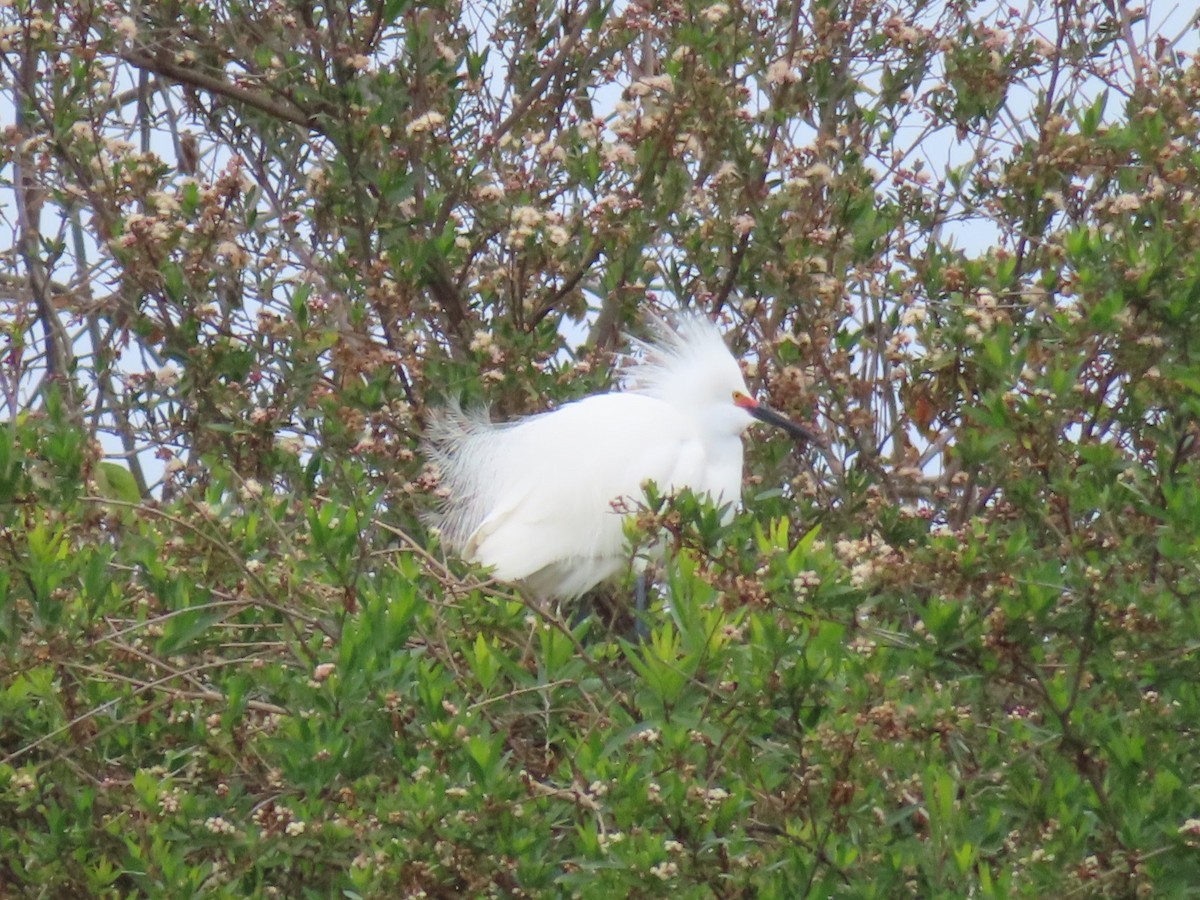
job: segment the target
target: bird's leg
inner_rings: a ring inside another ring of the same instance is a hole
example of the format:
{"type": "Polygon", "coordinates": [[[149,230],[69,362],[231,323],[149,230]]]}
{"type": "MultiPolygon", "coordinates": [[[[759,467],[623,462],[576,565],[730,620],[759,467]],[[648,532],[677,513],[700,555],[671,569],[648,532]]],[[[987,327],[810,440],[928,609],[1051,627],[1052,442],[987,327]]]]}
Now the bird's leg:
{"type": "Polygon", "coordinates": [[[646,571],[643,567],[637,574],[635,581],[635,601],[634,636],[643,643],[649,639],[650,633],[646,620],[647,604],[647,578],[646,571]]]}

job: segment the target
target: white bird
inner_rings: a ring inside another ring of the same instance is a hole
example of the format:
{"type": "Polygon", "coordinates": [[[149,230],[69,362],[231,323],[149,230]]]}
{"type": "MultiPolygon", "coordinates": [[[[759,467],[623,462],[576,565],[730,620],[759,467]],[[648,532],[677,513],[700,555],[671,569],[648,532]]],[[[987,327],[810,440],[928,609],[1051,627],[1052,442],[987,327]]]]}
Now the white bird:
{"type": "Polygon", "coordinates": [[[797,439],[814,440],[813,432],[757,402],[750,394],[738,364],[713,323],[687,314],[670,323],[654,318],[652,341],[633,341],[640,353],[621,367],[625,390],[591,395],[553,410],[504,424],[492,424],[484,413],[465,414],[456,406],[436,413],[427,430],[426,454],[440,472],[443,505],[433,519],[445,544],[464,558],[491,568],[497,579],[520,583],[538,599],[572,600],[613,576],[630,563],[620,506],[631,507],[643,498],[643,485],[652,480],[667,495],[687,487],[725,507],[728,520],[740,499],[743,464],[742,433],[757,419],[784,428],[797,439]]]}

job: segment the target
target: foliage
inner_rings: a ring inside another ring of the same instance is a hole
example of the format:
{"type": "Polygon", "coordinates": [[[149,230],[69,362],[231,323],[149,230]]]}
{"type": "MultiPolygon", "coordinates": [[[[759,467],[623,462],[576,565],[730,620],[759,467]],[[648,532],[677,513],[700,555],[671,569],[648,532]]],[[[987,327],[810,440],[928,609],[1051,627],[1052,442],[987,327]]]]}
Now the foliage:
{"type": "Polygon", "coordinates": [[[4,422],[0,423],[0,892],[7,896],[659,896],[1189,896],[1200,881],[1200,567],[1200,206],[1200,67],[1143,12],[916,2],[458,4],[177,2],[122,11],[77,0],[0,3],[0,72],[15,115],[0,150],[11,245],[1,257],[4,422]],[[670,547],[644,635],[578,609],[547,611],[443,556],[420,522],[437,489],[417,450],[425,409],[458,395],[512,416],[602,388],[622,332],[664,301],[722,315],[764,394],[827,436],[820,448],[751,441],[744,514],[728,525],[696,498],[649,498],[630,534],[670,547]]]}

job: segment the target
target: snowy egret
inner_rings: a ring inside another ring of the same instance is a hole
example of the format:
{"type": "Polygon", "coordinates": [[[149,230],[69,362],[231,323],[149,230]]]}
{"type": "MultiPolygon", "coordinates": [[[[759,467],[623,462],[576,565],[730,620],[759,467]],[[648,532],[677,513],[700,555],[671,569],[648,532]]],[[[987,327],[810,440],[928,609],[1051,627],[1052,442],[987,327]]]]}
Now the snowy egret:
{"type": "Polygon", "coordinates": [[[714,324],[703,318],[686,314],[670,324],[656,317],[651,341],[633,341],[639,352],[621,367],[625,390],[591,395],[553,410],[505,424],[492,424],[484,413],[465,413],[455,406],[435,414],[428,427],[426,454],[440,472],[443,503],[434,520],[446,545],[466,558],[491,568],[498,579],[521,583],[538,599],[572,600],[614,575],[630,563],[619,506],[642,499],[644,483],[652,481],[666,494],[688,488],[726,506],[727,518],[740,498],[743,463],[742,433],[757,419],[783,428],[796,438],[813,441],[814,433],[753,399],[737,363],[714,324]]]}

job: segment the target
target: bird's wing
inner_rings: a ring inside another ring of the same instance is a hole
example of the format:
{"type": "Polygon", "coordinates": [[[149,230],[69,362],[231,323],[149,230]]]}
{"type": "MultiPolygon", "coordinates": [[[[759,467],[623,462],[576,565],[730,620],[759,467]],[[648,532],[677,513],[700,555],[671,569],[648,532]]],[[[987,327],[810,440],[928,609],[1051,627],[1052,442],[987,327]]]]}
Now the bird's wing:
{"type": "Polygon", "coordinates": [[[610,394],[593,396],[521,423],[503,434],[505,442],[495,475],[503,484],[492,507],[466,543],[464,554],[493,568],[499,578],[519,581],[555,564],[570,560],[607,560],[624,553],[623,517],[612,504],[623,499],[636,503],[643,496],[642,484],[651,479],[664,491],[701,483],[706,465],[705,447],[690,425],[669,406],[651,398],[632,394],[610,394]]]}

